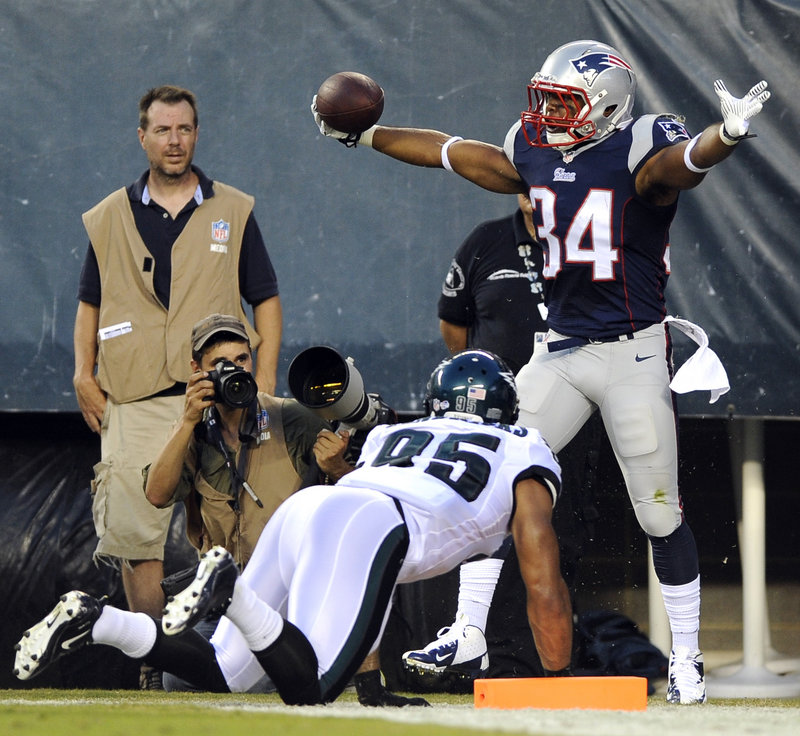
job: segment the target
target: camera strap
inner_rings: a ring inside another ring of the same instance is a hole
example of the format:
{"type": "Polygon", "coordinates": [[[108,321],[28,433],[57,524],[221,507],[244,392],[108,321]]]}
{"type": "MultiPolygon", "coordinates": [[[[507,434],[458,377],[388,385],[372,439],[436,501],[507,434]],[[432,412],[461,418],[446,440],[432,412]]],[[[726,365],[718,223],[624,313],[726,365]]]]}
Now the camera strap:
{"type": "Polygon", "coordinates": [[[221,453],[230,475],[235,507],[238,509],[238,497],[240,487],[245,490],[259,508],[263,508],[263,504],[245,478],[248,458],[251,444],[243,442],[241,446],[237,465],[234,464],[223,438],[217,419],[218,414],[215,407],[210,407],[206,421],[209,439],[213,442],[221,453]]]}
{"type": "Polygon", "coordinates": [[[245,478],[247,470],[250,453],[252,448],[250,442],[242,443],[239,455],[236,471],[236,477],[238,481],[259,508],[263,508],[263,504],[245,478]]]}

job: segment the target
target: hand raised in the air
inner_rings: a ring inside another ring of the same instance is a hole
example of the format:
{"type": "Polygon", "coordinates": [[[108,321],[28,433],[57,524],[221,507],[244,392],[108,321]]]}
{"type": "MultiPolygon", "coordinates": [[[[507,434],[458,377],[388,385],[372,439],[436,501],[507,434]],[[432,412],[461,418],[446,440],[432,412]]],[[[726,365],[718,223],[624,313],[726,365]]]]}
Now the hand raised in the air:
{"type": "Polygon", "coordinates": [[[767,82],[763,80],[752,87],[743,98],[735,98],[730,94],[722,80],[715,80],[714,89],[719,98],[723,117],[723,132],[730,140],[735,141],[746,136],[748,132],[750,119],[760,112],[764,103],[769,99],[770,93],[767,89],[767,82]]]}

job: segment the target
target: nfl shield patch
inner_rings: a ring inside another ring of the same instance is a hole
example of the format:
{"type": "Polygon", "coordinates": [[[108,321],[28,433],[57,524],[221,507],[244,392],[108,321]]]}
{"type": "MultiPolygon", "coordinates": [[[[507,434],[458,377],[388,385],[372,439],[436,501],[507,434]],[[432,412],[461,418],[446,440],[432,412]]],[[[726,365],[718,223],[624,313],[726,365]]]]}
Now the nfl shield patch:
{"type": "Polygon", "coordinates": [[[224,243],[228,241],[230,233],[230,223],[222,220],[212,222],[211,226],[212,230],[212,238],[215,242],[224,243]]]}

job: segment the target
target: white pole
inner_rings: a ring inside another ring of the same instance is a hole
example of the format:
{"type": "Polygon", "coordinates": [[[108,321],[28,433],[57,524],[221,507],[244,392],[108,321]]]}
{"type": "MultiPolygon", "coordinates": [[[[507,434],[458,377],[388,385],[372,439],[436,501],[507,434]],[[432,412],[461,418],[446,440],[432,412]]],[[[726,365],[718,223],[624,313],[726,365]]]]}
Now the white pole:
{"type": "Polygon", "coordinates": [[[765,663],[766,591],[766,557],[765,550],[766,504],[763,465],[764,453],[764,434],[763,419],[747,418],[744,423],[742,477],[742,532],[744,553],[741,558],[743,587],[743,663],[745,667],[762,668],[765,663]]]}
{"type": "Polygon", "coordinates": [[[648,601],[649,623],[649,638],[652,644],[658,648],[665,656],[669,657],[672,645],[670,629],[659,582],[655,572],[651,545],[648,540],[648,601]]]}
{"type": "Polygon", "coordinates": [[[766,636],[765,631],[768,625],[766,599],[765,511],[766,505],[764,474],[764,420],[759,418],[740,418],[731,421],[737,423],[731,435],[732,443],[741,438],[741,456],[732,448],[733,459],[740,461],[742,506],[740,529],[740,549],[742,569],[743,611],[743,663],[731,673],[729,667],[721,668],[721,672],[710,671],[706,679],[708,697],[726,698],[769,697],[800,697],[800,677],[791,674],[783,676],[777,675],[765,667],[766,636]]]}

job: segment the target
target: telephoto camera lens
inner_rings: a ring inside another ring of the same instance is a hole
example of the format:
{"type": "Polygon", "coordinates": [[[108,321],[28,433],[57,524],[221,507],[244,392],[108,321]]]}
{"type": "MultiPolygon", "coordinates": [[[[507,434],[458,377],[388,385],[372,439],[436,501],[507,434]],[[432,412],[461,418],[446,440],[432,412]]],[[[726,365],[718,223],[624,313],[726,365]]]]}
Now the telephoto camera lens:
{"type": "Polygon", "coordinates": [[[368,394],[364,391],[363,380],[351,357],[345,358],[334,349],[327,346],[314,346],[300,352],[291,362],[287,375],[290,391],[299,402],[325,419],[338,421],[344,426],[354,429],[371,429],[376,423],[381,403],[377,395],[368,394]]]}

